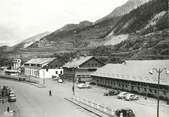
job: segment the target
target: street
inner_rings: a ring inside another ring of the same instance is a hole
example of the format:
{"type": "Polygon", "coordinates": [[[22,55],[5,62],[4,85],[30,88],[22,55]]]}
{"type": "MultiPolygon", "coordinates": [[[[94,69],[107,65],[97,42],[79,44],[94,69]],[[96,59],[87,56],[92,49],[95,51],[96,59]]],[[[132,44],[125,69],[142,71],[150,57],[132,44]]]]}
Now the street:
{"type": "MultiPolygon", "coordinates": [[[[69,82],[59,83],[55,80],[51,79],[45,81],[47,88],[38,88],[35,86],[28,84],[20,82],[5,80],[0,79],[0,84],[5,84],[14,89],[16,93],[17,99],[16,105],[20,110],[20,117],[74,117],[93,117],[97,116],[93,114],[88,112],[77,106],[69,102],[64,99],[65,97],[67,98],[72,97],[72,82],[69,82]],[[49,96],[49,90],[51,90],[52,96],[49,96]]],[[[147,100],[145,100],[143,96],[140,96],[139,100],[135,101],[128,101],[117,99],[117,97],[115,96],[103,96],[103,93],[107,90],[104,88],[96,86],[92,86],[92,88],[90,89],[79,89],[75,86],[75,96],[80,97],[96,103],[99,104],[104,105],[113,109],[130,108],[133,110],[136,115],[136,117],[156,117],[156,99],[151,98],[147,98],[147,100]]],[[[168,117],[169,113],[169,105],[167,105],[165,101],[160,101],[160,117],[168,117]]]]}
{"type": "Polygon", "coordinates": [[[16,105],[20,112],[20,117],[62,117],[88,117],[95,116],[90,113],[87,112],[80,108],[65,100],[64,99],[65,96],[70,96],[71,94],[71,88],[70,91],[64,89],[64,88],[53,90],[52,91],[52,95],[54,96],[49,96],[48,91],[50,90],[47,88],[38,88],[32,85],[20,82],[17,82],[8,80],[4,80],[0,79],[0,84],[4,84],[9,86],[9,87],[13,88],[16,94],[17,98],[16,105]]]}

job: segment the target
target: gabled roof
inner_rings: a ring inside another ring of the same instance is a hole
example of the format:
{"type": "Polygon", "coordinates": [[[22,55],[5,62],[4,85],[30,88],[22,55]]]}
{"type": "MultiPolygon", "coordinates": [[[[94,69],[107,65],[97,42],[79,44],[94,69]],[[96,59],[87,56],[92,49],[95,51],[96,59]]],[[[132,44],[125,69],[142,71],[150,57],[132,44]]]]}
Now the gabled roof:
{"type": "MultiPolygon", "coordinates": [[[[91,75],[96,76],[102,77],[116,79],[127,80],[141,82],[156,84],[157,84],[158,73],[154,71],[153,70],[153,74],[148,73],[152,70],[152,68],[160,69],[167,68],[169,71],[169,60],[129,60],[122,64],[108,64],[104,66],[103,67],[98,69],[94,74],[91,75]]],[[[161,73],[161,77],[160,84],[164,85],[168,85],[169,87],[169,74],[166,74],[166,71],[164,71],[161,73]]]]}
{"type": "Polygon", "coordinates": [[[85,56],[81,56],[81,57],[73,59],[71,62],[66,63],[63,67],[71,68],[75,67],[78,67],[82,64],[93,58],[93,56],[89,56],[83,57],[85,56]]]}
{"type": "Polygon", "coordinates": [[[25,64],[39,64],[44,66],[48,64],[54,60],[56,59],[54,58],[36,58],[32,59],[26,62],[25,64]]]}

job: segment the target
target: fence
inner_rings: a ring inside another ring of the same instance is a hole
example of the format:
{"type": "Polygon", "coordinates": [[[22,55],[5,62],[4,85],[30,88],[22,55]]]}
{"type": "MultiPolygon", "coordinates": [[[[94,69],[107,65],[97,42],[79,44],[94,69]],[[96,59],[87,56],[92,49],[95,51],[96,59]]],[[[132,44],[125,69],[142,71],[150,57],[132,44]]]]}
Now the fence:
{"type": "Polygon", "coordinates": [[[25,76],[19,76],[21,75],[16,76],[6,75],[0,74],[0,78],[4,79],[15,80],[20,81],[24,81],[32,83],[37,83],[38,85],[39,81],[33,78],[29,78],[25,76]]]}
{"type": "Polygon", "coordinates": [[[111,117],[115,117],[115,112],[112,108],[98,104],[85,99],[78,97],[74,96],[72,99],[78,102],[93,108],[106,114],[110,116],[111,117]]]}

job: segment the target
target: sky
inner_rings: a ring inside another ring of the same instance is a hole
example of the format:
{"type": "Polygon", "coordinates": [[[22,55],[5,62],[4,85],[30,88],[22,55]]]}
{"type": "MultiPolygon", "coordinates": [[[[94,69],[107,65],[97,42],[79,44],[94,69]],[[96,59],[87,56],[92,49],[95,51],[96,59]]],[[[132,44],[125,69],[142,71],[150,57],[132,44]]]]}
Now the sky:
{"type": "Polygon", "coordinates": [[[62,27],[67,24],[74,23],[78,23],[85,20],[88,20],[93,22],[101,18],[110,13],[117,7],[125,3],[128,0],[0,0],[0,45],[2,44],[6,44],[6,43],[10,45],[14,44],[20,41],[21,40],[28,38],[35,35],[39,33],[47,32],[51,32],[56,30],[62,27]]]}

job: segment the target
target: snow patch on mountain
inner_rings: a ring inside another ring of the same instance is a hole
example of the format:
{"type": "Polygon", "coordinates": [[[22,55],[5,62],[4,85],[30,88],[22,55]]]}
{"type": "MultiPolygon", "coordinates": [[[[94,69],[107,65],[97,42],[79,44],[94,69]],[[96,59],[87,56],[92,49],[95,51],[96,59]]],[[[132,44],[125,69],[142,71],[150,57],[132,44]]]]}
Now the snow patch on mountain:
{"type": "Polygon", "coordinates": [[[156,25],[160,18],[164,16],[165,15],[167,11],[163,11],[159,13],[154,16],[144,28],[145,29],[147,29],[151,27],[156,25]]]}
{"type": "Polygon", "coordinates": [[[127,37],[130,35],[126,34],[116,35],[112,35],[113,33],[112,31],[108,38],[108,40],[103,44],[106,45],[114,45],[119,43],[129,38],[127,37]]]}
{"type": "Polygon", "coordinates": [[[46,33],[42,33],[37,35],[25,40],[26,41],[21,42],[23,43],[23,48],[27,48],[28,47],[37,41],[38,41],[43,37],[51,33],[49,32],[44,32],[46,33]]]}

